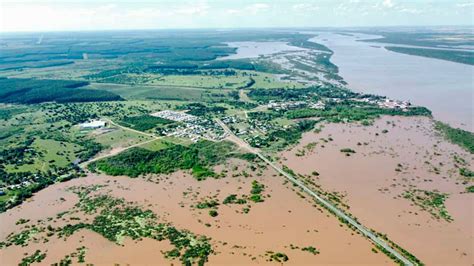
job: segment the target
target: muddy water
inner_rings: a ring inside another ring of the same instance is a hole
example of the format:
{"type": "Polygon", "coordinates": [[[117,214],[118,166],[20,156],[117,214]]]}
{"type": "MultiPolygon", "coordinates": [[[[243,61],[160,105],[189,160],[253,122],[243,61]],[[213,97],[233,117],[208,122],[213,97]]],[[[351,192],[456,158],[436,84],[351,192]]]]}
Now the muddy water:
{"type": "MultiPolygon", "coordinates": [[[[72,207],[77,201],[76,195],[64,190],[69,186],[89,184],[106,184],[104,191],[137,203],[153,210],[159,217],[160,221],[173,223],[176,227],[211,237],[216,254],[210,256],[209,265],[231,264],[236,265],[265,264],[275,264],[267,261],[266,251],[284,252],[290,259],[287,264],[292,265],[336,264],[347,263],[363,265],[372,264],[393,264],[390,260],[380,253],[376,254],[371,251],[372,245],[365,239],[339,223],[337,219],[323,210],[313,207],[314,202],[299,197],[292,188],[271,170],[265,170],[261,177],[229,177],[217,180],[213,179],[199,182],[184,173],[176,173],[169,176],[154,177],[149,181],[140,178],[114,177],[90,175],[86,178],[72,180],[62,184],[55,185],[39,192],[31,201],[0,215],[1,231],[0,240],[4,240],[9,233],[20,228],[15,222],[20,218],[35,220],[47,218],[72,207]],[[190,206],[203,199],[212,196],[221,201],[230,194],[248,195],[251,188],[251,181],[256,179],[266,186],[264,193],[266,197],[264,203],[252,203],[249,214],[242,214],[242,205],[220,205],[218,209],[219,215],[214,218],[210,217],[207,210],[199,210],[190,206]],[[290,248],[290,244],[302,247],[313,246],[319,249],[321,253],[317,255],[290,248]],[[212,225],[207,228],[206,223],[212,225]]],[[[0,251],[0,265],[16,265],[22,258],[24,252],[32,252],[37,249],[49,251],[44,263],[49,264],[58,261],[81,245],[87,246],[86,261],[97,265],[118,263],[166,265],[172,263],[177,265],[181,262],[164,260],[161,251],[171,250],[169,243],[146,240],[137,242],[126,240],[123,247],[110,242],[94,232],[82,230],[65,241],[53,238],[47,244],[35,243],[25,247],[10,247],[0,251]]],[[[235,166],[239,167],[238,173],[243,170],[250,172],[245,163],[240,161],[235,161],[220,169],[231,169],[235,166]]]]}
{"type": "Polygon", "coordinates": [[[356,125],[331,124],[325,126],[321,133],[306,133],[301,143],[296,147],[282,154],[282,162],[298,173],[309,174],[313,171],[318,171],[321,175],[314,180],[325,189],[346,195],[344,200],[350,207],[350,211],[364,224],[380,232],[386,233],[390,238],[414,254],[428,265],[451,265],[455,264],[471,265],[474,259],[473,229],[474,213],[474,194],[465,193],[465,188],[473,183],[465,184],[453,163],[453,156],[457,155],[467,161],[473,168],[473,157],[456,146],[446,142],[432,132],[432,123],[429,119],[419,118],[386,117],[376,122],[373,126],[367,127],[356,125]],[[437,190],[450,195],[446,203],[447,211],[455,221],[449,222],[434,219],[428,212],[422,210],[400,195],[409,188],[416,188],[426,190],[437,190]],[[315,149],[303,156],[296,156],[296,152],[312,141],[318,143],[315,149]],[[347,157],[339,150],[344,148],[354,149],[356,153],[347,157]],[[399,163],[403,166],[402,172],[395,171],[399,163]],[[326,143],[320,139],[334,139],[326,143]],[[436,174],[433,167],[438,168],[440,173],[436,174]],[[382,133],[385,128],[388,132],[382,133]]]}
{"type": "Polygon", "coordinates": [[[311,39],[316,42],[322,43],[334,51],[331,61],[339,67],[340,74],[348,84],[349,88],[357,91],[382,95],[401,100],[409,100],[414,104],[428,107],[437,119],[448,122],[453,126],[460,127],[467,130],[474,131],[474,114],[473,110],[474,94],[474,66],[424,57],[414,56],[392,52],[385,49],[377,44],[357,41],[361,39],[370,39],[378,37],[374,35],[356,34],[352,36],[341,35],[333,33],[320,33],[318,37],[311,39]]]}

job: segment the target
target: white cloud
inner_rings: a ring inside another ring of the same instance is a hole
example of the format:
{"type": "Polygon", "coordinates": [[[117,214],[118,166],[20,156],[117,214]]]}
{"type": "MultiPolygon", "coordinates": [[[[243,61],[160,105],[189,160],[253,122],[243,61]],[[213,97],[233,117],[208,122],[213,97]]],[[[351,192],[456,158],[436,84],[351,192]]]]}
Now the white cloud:
{"type": "Polygon", "coordinates": [[[240,14],[241,12],[241,10],[235,9],[227,9],[224,11],[226,14],[233,15],[240,14]]]}
{"type": "Polygon", "coordinates": [[[418,14],[424,13],[423,12],[423,11],[418,9],[412,8],[400,8],[399,11],[403,13],[418,14]]]}
{"type": "Polygon", "coordinates": [[[385,0],[382,2],[382,6],[387,8],[391,8],[395,6],[395,4],[391,1],[393,0],[385,0]]]}
{"type": "Polygon", "coordinates": [[[91,29],[98,25],[108,25],[112,27],[116,24],[120,17],[121,13],[117,10],[115,5],[103,5],[92,8],[78,7],[53,6],[42,4],[17,4],[2,6],[0,25],[1,31],[26,30],[50,30],[73,29],[91,29]]]}
{"type": "Polygon", "coordinates": [[[474,7],[474,2],[465,2],[467,3],[461,3],[455,5],[458,7],[462,7],[460,8],[469,7],[474,7]]]}
{"type": "Polygon", "coordinates": [[[301,3],[297,4],[294,4],[291,8],[297,11],[315,11],[319,10],[319,6],[315,5],[316,4],[306,3],[301,3]]]}
{"type": "Polygon", "coordinates": [[[173,13],[187,15],[203,15],[207,14],[209,9],[210,9],[210,6],[204,3],[198,3],[200,4],[190,5],[192,6],[178,7],[175,11],[174,9],[173,13]]]}
{"type": "Polygon", "coordinates": [[[263,3],[254,3],[256,4],[252,4],[246,7],[245,9],[252,14],[254,14],[254,15],[262,11],[266,10],[270,8],[270,5],[263,3]]]}

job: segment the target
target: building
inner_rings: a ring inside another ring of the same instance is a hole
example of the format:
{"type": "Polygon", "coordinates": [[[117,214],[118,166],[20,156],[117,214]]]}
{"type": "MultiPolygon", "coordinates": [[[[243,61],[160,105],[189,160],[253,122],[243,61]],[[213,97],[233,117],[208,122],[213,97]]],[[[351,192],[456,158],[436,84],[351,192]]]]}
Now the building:
{"type": "Polygon", "coordinates": [[[180,112],[168,110],[164,110],[156,113],[152,113],[151,116],[159,117],[161,118],[179,122],[193,122],[199,119],[195,116],[187,114],[184,112],[180,112]]]}
{"type": "Polygon", "coordinates": [[[79,125],[80,128],[83,129],[94,129],[101,128],[106,126],[106,122],[104,121],[98,120],[94,120],[92,121],[80,124],[79,125]]]}

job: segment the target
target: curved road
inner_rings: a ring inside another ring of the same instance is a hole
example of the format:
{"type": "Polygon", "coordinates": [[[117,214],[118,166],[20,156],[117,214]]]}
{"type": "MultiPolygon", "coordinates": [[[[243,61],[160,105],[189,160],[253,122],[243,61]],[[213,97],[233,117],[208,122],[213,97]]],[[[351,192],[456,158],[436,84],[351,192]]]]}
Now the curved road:
{"type": "Polygon", "coordinates": [[[258,156],[262,160],[290,181],[298,186],[308,194],[317,200],[321,204],[328,209],[332,211],[335,215],[354,227],[365,236],[369,238],[374,243],[382,247],[391,254],[401,261],[403,264],[411,266],[415,264],[406,258],[404,256],[394,249],[384,240],[375,235],[371,230],[362,225],[353,218],[349,216],[331,203],[309,188],[303,183],[288,173],[283,170],[272,162],[258,151],[250,146],[249,144],[235,135],[219,118],[215,120],[223,129],[223,130],[229,134],[229,140],[234,142],[258,156]]]}

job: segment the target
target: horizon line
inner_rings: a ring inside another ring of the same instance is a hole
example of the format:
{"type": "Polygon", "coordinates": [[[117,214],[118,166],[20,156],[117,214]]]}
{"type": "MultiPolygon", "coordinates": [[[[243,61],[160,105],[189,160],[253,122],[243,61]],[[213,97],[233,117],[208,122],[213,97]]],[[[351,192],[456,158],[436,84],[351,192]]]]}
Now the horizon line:
{"type": "Polygon", "coordinates": [[[474,25],[470,24],[435,24],[430,25],[389,25],[367,26],[292,26],[284,27],[280,26],[270,27],[231,27],[227,28],[223,27],[209,27],[189,28],[185,27],[181,28],[135,28],[127,29],[123,28],[111,29],[87,29],[83,30],[81,29],[47,30],[30,30],[8,31],[2,31],[0,28],[0,34],[13,34],[36,33],[60,33],[83,32],[113,32],[136,31],[156,31],[177,30],[175,31],[184,30],[269,30],[302,29],[347,29],[376,28],[380,29],[387,28],[425,28],[448,27],[471,28],[474,30],[474,25]]]}

